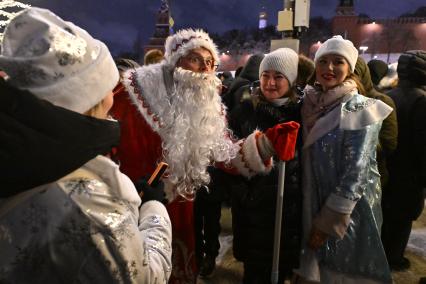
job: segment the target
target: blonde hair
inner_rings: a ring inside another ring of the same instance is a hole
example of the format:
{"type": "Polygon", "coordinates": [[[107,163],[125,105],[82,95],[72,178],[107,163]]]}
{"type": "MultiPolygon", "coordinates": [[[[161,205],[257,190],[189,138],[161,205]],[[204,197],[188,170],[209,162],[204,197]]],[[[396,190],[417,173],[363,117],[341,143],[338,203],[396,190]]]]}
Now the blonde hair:
{"type": "Polygon", "coordinates": [[[102,112],[104,99],[102,100],[94,106],[84,113],[85,115],[101,119],[104,119],[104,117],[102,117],[102,112]]]}
{"type": "Polygon", "coordinates": [[[144,57],[144,65],[146,65],[158,63],[164,58],[164,55],[162,51],[158,49],[152,49],[147,52],[144,57]]]}
{"type": "Polygon", "coordinates": [[[366,96],[366,92],[365,88],[361,82],[361,81],[358,76],[354,73],[350,73],[346,78],[345,81],[351,79],[349,80],[353,80],[356,83],[359,94],[366,96]]]}

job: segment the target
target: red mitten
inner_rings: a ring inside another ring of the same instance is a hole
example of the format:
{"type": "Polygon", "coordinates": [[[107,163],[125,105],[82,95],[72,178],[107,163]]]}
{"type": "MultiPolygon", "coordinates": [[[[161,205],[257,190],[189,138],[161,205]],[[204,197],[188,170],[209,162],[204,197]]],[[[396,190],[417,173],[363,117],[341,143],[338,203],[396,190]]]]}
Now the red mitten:
{"type": "Polygon", "coordinates": [[[278,124],[273,127],[266,130],[265,134],[266,136],[272,144],[280,160],[287,161],[293,159],[295,154],[295,149],[297,138],[298,130],[300,126],[298,122],[291,121],[290,122],[278,124]]]}

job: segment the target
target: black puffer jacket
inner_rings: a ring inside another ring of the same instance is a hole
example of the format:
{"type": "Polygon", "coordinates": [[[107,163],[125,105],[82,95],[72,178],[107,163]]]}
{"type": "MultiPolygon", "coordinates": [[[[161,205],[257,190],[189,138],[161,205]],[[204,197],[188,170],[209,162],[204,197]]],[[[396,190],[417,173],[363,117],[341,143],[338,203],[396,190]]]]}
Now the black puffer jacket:
{"type": "MultiPolygon", "coordinates": [[[[276,166],[269,175],[259,175],[249,180],[243,179],[233,185],[232,192],[232,209],[234,237],[233,248],[235,257],[244,262],[255,264],[272,263],[276,199],[278,184],[278,170],[276,166]]],[[[301,233],[301,206],[302,198],[300,184],[300,157],[297,150],[295,159],[286,163],[285,191],[284,198],[283,226],[281,242],[280,274],[290,275],[293,268],[297,267],[299,253],[301,233]]],[[[300,122],[300,102],[288,104],[280,107],[275,107],[260,96],[254,96],[249,100],[245,101],[230,114],[230,127],[239,138],[246,137],[256,129],[265,130],[280,122],[293,121],[300,122]]]]}
{"type": "Polygon", "coordinates": [[[423,189],[426,188],[426,51],[411,51],[402,54],[399,59],[398,64],[398,70],[399,82],[397,87],[388,93],[390,97],[394,100],[396,106],[398,119],[398,145],[396,150],[389,160],[388,165],[390,176],[390,180],[384,192],[386,198],[389,202],[383,206],[391,206],[392,211],[399,215],[404,215],[411,219],[416,219],[422,211],[424,204],[424,200],[423,189]]]}
{"type": "Polygon", "coordinates": [[[48,102],[38,99],[28,92],[16,89],[8,85],[4,80],[0,78],[0,183],[1,187],[0,198],[4,198],[46,183],[54,181],[73,171],[98,155],[108,153],[112,147],[119,144],[120,128],[117,122],[97,119],[83,115],[55,106],[48,102]]]}

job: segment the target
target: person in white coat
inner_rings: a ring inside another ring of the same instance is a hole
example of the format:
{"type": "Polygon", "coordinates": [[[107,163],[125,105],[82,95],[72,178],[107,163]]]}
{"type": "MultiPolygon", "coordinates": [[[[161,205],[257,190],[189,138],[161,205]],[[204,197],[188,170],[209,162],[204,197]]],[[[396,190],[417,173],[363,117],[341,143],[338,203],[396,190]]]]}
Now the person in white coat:
{"type": "MultiPolygon", "coordinates": [[[[171,270],[171,223],[165,207],[160,201],[159,194],[152,194],[153,189],[146,185],[147,194],[141,199],[131,180],[119,171],[118,166],[106,156],[99,155],[79,168],[56,181],[33,188],[0,201],[0,283],[167,283],[171,270]]],[[[7,83],[20,89],[27,90],[36,96],[66,109],[97,118],[106,119],[113,102],[113,89],[119,80],[119,73],[106,46],[72,23],[64,21],[48,10],[37,8],[30,8],[18,14],[6,28],[1,48],[0,66],[9,76],[7,83]]],[[[61,163],[60,155],[56,160],[38,161],[42,163],[61,163]]],[[[46,121],[46,126],[55,125],[56,121],[46,121]]]]}
{"type": "Polygon", "coordinates": [[[381,196],[380,177],[377,166],[376,153],[379,132],[383,121],[391,112],[392,108],[378,100],[362,96],[364,89],[354,71],[358,53],[352,42],[339,36],[334,36],[323,43],[315,55],[315,84],[304,89],[305,95],[301,113],[303,129],[302,165],[303,219],[303,236],[300,266],[296,273],[301,276],[298,283],[306,283],[306,279],[312,282],[332,284],[336,283],[345,284],[361,283],[366,284],[393,283],[380,237],[381,220],[381,196]]]}

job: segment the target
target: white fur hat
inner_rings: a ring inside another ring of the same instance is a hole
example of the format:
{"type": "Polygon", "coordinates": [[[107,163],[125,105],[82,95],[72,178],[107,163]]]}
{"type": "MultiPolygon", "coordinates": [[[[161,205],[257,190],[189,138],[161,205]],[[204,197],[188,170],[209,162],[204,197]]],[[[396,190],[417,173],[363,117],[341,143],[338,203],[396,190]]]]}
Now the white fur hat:
{"type": "Polygon", "coordinates": [[[285,76],[289,82],[290,86],[294,84],[296,80],[298,72],[298,54],[293,50],[289,48],[280,48],[266,55],[261,62],[259,70],[259,78],[263,72],[269,70],[273,70],[279,72],[285,76]]]}
{"type": "Polygon", "coordinates": [[[32,7],[21,12],[9,23],[5,30],[0,57],[0,68],[8,74],[10,83],[18,88],[28,90],[38,97],[54,104],[80,113],[84,113],[100,102],[106,95],[108,91],[112,90],[119,80],[119,74],[108,48],[101,42],[93,38],[85,31],[70,22],[66,22],[48,10],[32,7]]]}
{"type": "Polygon", "coordinates": [[[314,61],[316,65],[318,60],[322,56],[329,54],[336,54],[344,57],[348,62],[351,68],[351,71],[354,72],[358,56],[358,51],[350,40],[344,40],[339,34],[327,40],[320,46],[315,55],[314,61]]]}
{"type": "Polygon", "coordinates": [[[216,63],[219,64],[219,53],[217,47],[207,33],[201,30],[185,29],[179,31],[175,34],[170,36],[166,39],[165,48],[165,59],[171,66],[175,66],[177,62],[181,57],[186,55],[190,50],[201,47],[205,48],[210,51],[216,63]]]}

